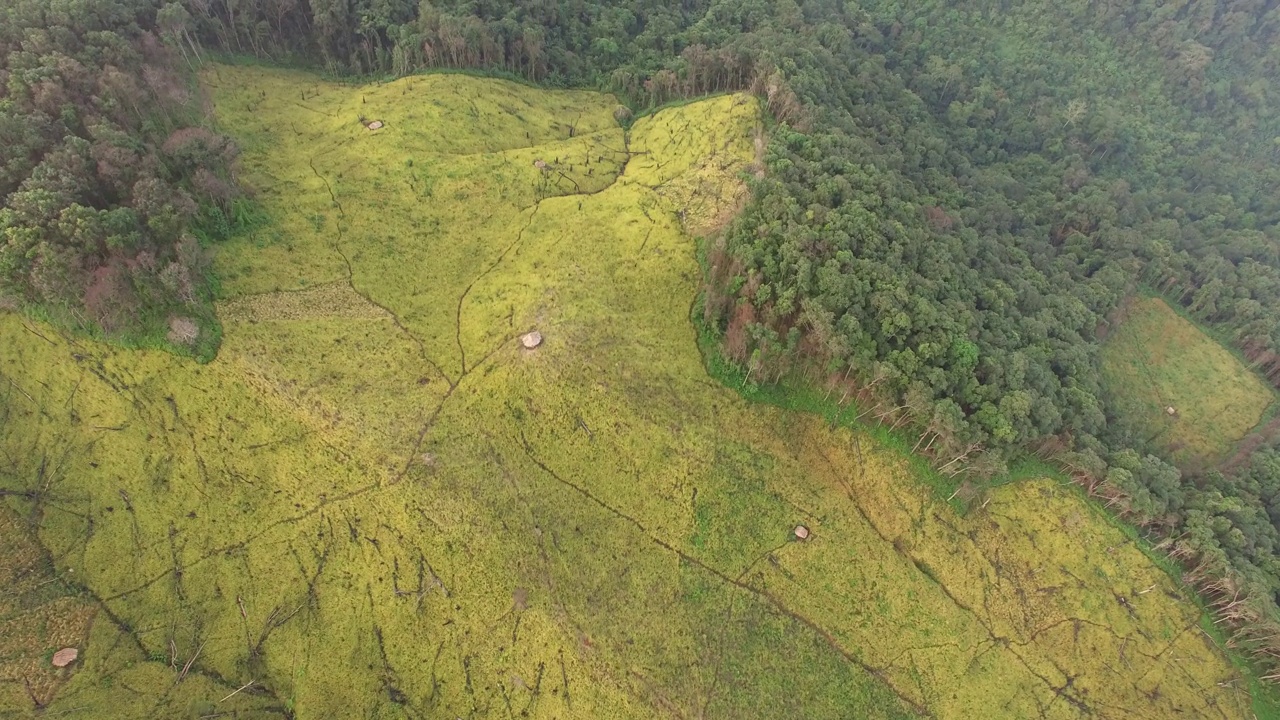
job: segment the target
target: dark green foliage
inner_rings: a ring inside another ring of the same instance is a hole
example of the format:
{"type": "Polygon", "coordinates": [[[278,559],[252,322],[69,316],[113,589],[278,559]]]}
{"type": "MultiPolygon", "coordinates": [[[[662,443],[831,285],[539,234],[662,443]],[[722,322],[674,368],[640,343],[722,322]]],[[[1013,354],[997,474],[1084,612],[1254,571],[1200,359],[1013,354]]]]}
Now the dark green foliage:
{"type": "Polygon", "coordinates": [[[0,140],[5,146],[0,176],[0,297],[62,323],[133,342],[164,342],[211,356],[206,339],[215,336],[204,253],[191,231],[207,240],[225,236],[235,224],[237,187],[231,171],[237,151],[227,138],[201,128],[200,104],[184,61],[157,37],[151,3],[94,0],[71,7],[32,0],[0,1],[0,140]],[[173,318],[191,318],[203,326],[194,339],[170,329],[173,318]]]}
{"type": "Polygon", "coordinates": [[[1280,451],[1266,450],[1255,454],[1247,466],[1232,474],[1211,473],[1207,479],[1203,491],[1195,493],[1188,503],[1191,516],[1190,529],[1194,534],[1211,535],[1236,567],[1243,569],[1249,577],[1268,588],[1274,595],[1277,591],[1272,577],[1280,576],[1280,563],[1275,554],[1280,547],[1280,462],[1280,451]]]}
{"type": "MultiPolygon", "coordinates": [[[[1266,114],[1249,115],[1257,130],[1243,137],[1214,130],[1225,123],[1218,107],[1162,89],[1167,69],[1159,56],[1119,36],[1090,32],[1093,21],[1051,7],[959,10],[930,5],[872,4],[858,17],[844,18],[844,42],[809,41],[788,73],[792,86],[821,119],[809,133],[780,129],[770,147],[770,175],[757,186],[757,201],[738,224],[725,251],[747,281],[729,290],[774,332],[752,335],[785,338],[795,326],[819,338],[810,353],[837,369],[850,365],[869,384],[881,379],[922,423],[958,403],[965,421],[959,426],[961,449],[970,440],[1005,446],[1042,441],[1049,436],[1106,435],[1105,407],[1098,400],[1096,329],[1141,279],[1181,294],[1200,318],[1229,325],[1252,358],[1273,346],[1280,274],[1266,259],[1275,255],[1275,198],[1263,190],[1275,180],[1274,168],[1256,158],[1274,132],[1266,114]],[[1098,70],[1127,51],[1146,61],[1100,78],[1098,70]]],[[[739,359],[749,361],[752,343],[780,371],[793,356],[783,342],[747,343],[739,359]]],[[[719,319],[731,331],[736,316],[719,319]]]]}

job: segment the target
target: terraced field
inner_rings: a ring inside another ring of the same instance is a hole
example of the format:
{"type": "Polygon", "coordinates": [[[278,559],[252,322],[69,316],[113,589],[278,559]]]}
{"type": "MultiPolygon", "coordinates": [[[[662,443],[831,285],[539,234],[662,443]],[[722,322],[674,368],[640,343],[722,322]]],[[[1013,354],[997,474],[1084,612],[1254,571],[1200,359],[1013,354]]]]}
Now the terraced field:
{"type": "MultiPolygon", "coordinates": [[[[221,124],[242,141],[248,178],[273,219],[271,227],[219,249],[226,341],[212,364],[82,342],[9,314],[0,318],[0,489],[20,519],[8,532],[42,542],[49,559],[31,566],[66,583],[63,593],[95,613],[87,629],[39,633],[0,659],[4,711],[86,712],[98,717],[249,717],[492,718],[1247,717],[1250,700],[1243,680],[1202,631],[1198,611],[1137,548],[1069,490],[1044,480],[1005,487],[963,518],[913,478],[906,462],[867,437],[808,416],[750,404],[707,377],[688,316],[699,273],[687,227],[710,227],[741,203],[759,117],[751,97],[723,96],[663,111],[623,131],[607,95],[537,90],[499,81],[440,74],[363,87],[331,85],[300,73],[224,66],[206,76],[221,124]],[[48,690],[33,700],[20,683],[33,652],[68,642],[78,632],[83,659],[62,674],[42,669],[48,690]],[[527,351],[517,338],[536,328],[545,342],[527,351]],[[813,530],[806,542],[793,539],[797,523],[813,530]]],[[[1,605],[6,621],[23,622],[51,599],[1,605]]]]}

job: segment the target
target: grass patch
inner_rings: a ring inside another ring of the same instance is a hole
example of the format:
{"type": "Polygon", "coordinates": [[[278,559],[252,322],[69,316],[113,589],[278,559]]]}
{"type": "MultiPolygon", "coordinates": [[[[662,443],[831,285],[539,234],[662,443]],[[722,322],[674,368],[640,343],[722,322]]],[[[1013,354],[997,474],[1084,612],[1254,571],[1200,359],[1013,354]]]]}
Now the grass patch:
{"type": "Polygon", "coordinates": [[[1103,379],[1115,413],[1151,441],[1165,448],[1181,467],[1201,468],[1225,458],[1234,446],[1258,426],[1274,399],[1273,390],[1231,353],[1157,297],[1137,297],[1132,302],[1123,321],[1107,339],[1102,352],[1103,379]]]}

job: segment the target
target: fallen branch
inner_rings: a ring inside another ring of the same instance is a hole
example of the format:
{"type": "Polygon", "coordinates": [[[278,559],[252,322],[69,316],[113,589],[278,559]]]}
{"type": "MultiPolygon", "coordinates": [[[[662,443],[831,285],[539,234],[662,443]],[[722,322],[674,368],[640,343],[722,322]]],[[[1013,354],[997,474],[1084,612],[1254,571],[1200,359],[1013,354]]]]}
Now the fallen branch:
{"type": "Polygon", "coordinates": [[[187,662],[184,666],[175,684],[180,683],[185,678],[193,664],[199,656],[206,642],[202,642],[194,654],[187,662]]]}
{"type": "Polygon", "coordinates": [[[230,698],[238,693],[254,684],[255,684],[256,680],[252,680],[233,691],[219,700],[218,703],[220,703],[230,698]]]}

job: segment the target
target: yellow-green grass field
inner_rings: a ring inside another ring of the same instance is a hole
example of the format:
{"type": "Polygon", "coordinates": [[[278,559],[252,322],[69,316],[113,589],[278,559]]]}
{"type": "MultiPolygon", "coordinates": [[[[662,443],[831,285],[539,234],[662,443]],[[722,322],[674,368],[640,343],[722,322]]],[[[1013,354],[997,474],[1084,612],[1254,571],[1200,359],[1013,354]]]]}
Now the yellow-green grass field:
{"type": "Polygon", "coordinates": [[[1198,468],[1225,458],[1260,422],[1275,398],[1271,388],[1225,348],[1158,298],[1141,296],[1132,300],[1124,319],[1104,343],[1102,358],[1103,379],[1111,403],[1116,412],[1168,449],[1181,467],[1198,468]]]}
{"type": "MultiPolygon", "coordinates": [[[[750,96],[721,96],[644,117],[624,134],[611,97],[444,74],[361,87],[327,84],[303,73],[218,66],[205,76],[220,122],[245,148],[245,173],[273,224],[218,250],[225,340],[218,358],[206,366],[155,351],[127,351],[63,336],[11,314],[0,317],[0,489],[95,614],[82,655],[46,710],[100,717],[624,718],[1242,718],[1250,713],[1245,681],[1201,629],[1198,608],[1129,540],[1068,488],[1044,480],[1003,487],[963,518],[913,477],[907,462],[866,436],[807,415],[751,404],[706,376],[689,316],[699,273],[686,226],[704,226],[740,203],[760,111],[750,96]],[[546,341],[526,351],[517,337],[537,328],[546,341]],[[806,542],[793,539],[797,523],[813,530],[806,542]],[[359,116],[387,125],[367,131],[359,116]]],[[[0,712],[32,712],[32,702],[17,691],[0,696],[0,712]]],[[[6,683],[26,656],[17,651],[1,659],[6,683]]]]}

